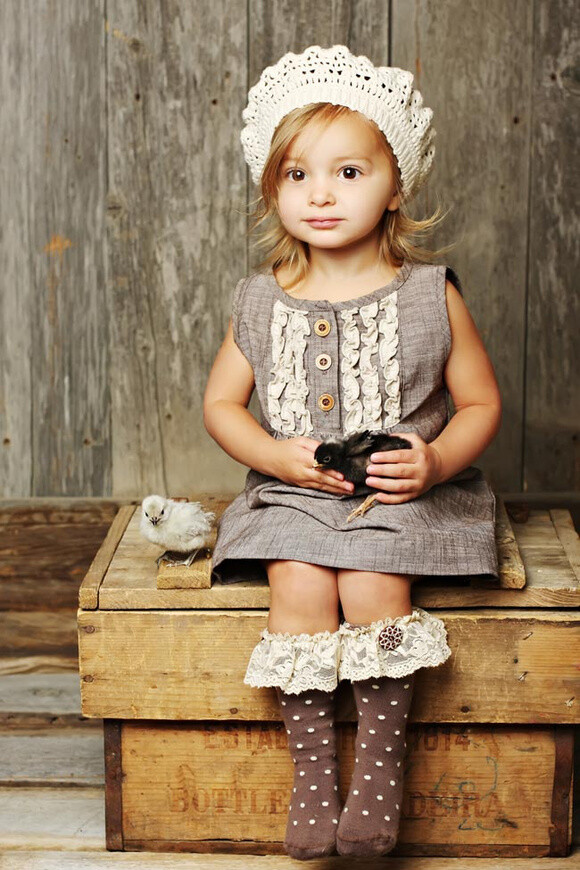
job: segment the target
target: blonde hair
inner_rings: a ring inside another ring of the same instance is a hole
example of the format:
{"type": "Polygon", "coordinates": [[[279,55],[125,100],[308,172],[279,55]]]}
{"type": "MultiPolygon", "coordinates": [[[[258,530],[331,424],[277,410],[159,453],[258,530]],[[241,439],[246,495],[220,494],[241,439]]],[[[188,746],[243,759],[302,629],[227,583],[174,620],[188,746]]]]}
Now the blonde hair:
{"type": "MultiPolygon", "coordinates": [[[[294,286],[307,276],[310,265],[308,256],[307,243],[293,237],[284,228],[277,211],[277,197],[281,179],[280,168],[292,144],[309,123],[316,121],[325,128],[336,119],[354,113],[349,107],[324,102],[319,102],[296,108],[287,114],[275,129],[261,179],[261,194],[250,203],[256,207],[250,217],[254,220],[248,231],[248,235],[265,222],[267,227],[256,237],[255,246],[268,249],[267,253],[258,266],[259,271],[265,268],[279,269],[284,266],[289,276],[288,288],[294,286]]],[[[358,113],[366,121],[389,160],[395,179],[396,191],[400,196],[400,207],[395,211],[385,210],[380,221],[379,257],[388,265],[399,267],[405,259],[414,263],[431,263],[454,248],[454,244],[433,251],[412,242],[413,236],[429,234],[445,217],[438,204],[434,214],[422,220],[416,220],[411,217],[404,202],[400,172],[397,160],[386,138],[373,121],[358,113]]]]}

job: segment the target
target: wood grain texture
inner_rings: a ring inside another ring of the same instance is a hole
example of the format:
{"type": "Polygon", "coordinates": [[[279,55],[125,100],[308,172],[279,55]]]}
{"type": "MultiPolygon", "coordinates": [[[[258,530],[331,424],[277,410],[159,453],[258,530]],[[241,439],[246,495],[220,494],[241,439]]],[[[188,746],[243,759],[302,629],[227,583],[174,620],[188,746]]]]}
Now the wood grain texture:
{"type": "MultiPolygon", "coordinates": [[[[578,6],[569,0],[546,4],[493,0],[476,9],[457,0],[343,0],[330,4],[257,0],[184,5],[177,0],[129,0],[121,4],[5,0],[0,9],[0,31],[6,35],[0,65],[3,105],[0,146],[5,168],[0,209],[0,254],[4,266],[0,307],[0,493],[6,496],[116,494],[140,499],[148,492],[241,491],[247,469],[229,457],[205,431],[201,407],[207,376],[226,331],[235,283],[254,269],[264,253],[251,247],[246,216],[257,190],[252,184],[239,139],[248,87],[286,51],[301,51],[309,44],[343,43],[377,63],[407,67],[435,116],[437,154],[433,174],[412,208],[418,217],[432,212],[438,201],[452,211],[428,245],[458,244],[446,258],[461,279],[468,305],[494,365],[503,397],[503,424],[498,437],[478,461],[495,490],[575,490],[580,482],[579,415],[576,276],[579,253],[577,173],[573,172],[578,122],[578,6]]],[[[248,407],[260,419],[256,395],[248,407]]]]}
{"type": "MultiPolygon", "coordinates": [[[[293,769],[284,727],[277,723],[155,723],[123,722],[122,727],[123,762],[123,830],[126,847],[133,841],[161,840],[185,843],[197,840],[275,843],[283,840],[293,769]]],[[[522,847],[550,855],[550,828],[553,810],[552,787],[555,775],[555,728],[527,730],[515,727],[426,725],[409,727],[404,768],[405,783],[401,808],[401,824],[395,853],[441,855],[443,844],[462,853],[480,847],[480,855],[493,854],[493,847],[501,846],[505,854],[518,855],[522,847]],[[535,776],[529,776],[530,757],[534,758],[535,776]]],[[[340,768],[339,790],[342,801],[346,798],[354,764],[355,728],[351,722],[337,726],[337,746],[340,768]]],[[[572,760],[570,756],[560,758],[559,781],[571,776],[572,760]]],[[[559,819],[563,832],[568,833],[567,815],[559,819]]],[[[559,729],[570,738],[572,729],[559,729]]]]}
{"type": "Polygon", "coordinates": [[[0,198],[0,255],[2,263],[0,302],[0,493],[4,495],[30,495],[32,491],[34,459],[32,448],[31,412],[33,399],[32,368],[32,318],[35,290],[31,249],[37,240],[33,242],[29,220],[30,200],[33,190],[31,174],[36,154],[30,130],[34,122],[31,72],[34,68],[33,22],[29,3],[12,0],[0,4],[0,31],[3,35],[0,56],[0,87],[2,94],[2,122],[0,126],[0,152],[2,156],[2,194],[0,198]]]}
{"type": "Polygon", "coordinates": [[[121,735],[122,723],[117,719],[106,719],[103,724],[105,765],[106,840],[108,850],[120,850],[124,849],[123,836],[122,807],[122,778],[123,780],[121,735]]]}
{"type": "MultiPolygon", "coordinates": [[[[274,689],[255,689],[243,683],[249,657],[268,621],[264,611],[78,611],[82,714],[91,717],[138,719],[279,719],[279,708],[274,689]]],[[[579,721],[576,693],[580,625],[574,614],[544,610],[482,608],[475,611],[442,611],[437,614],[445,623],[451,655],[443,665],[417,671],[418,688],[409,721],[572,724],[579,721]]],[[[344,681],[339,684],[340,697],[347,703],[349,683],[344,681]]],[[[341,717],[355,718],[350,704],[341,708],[341,717]]]]}
{"type": "Polygon", "coordinates": [[[3,61],[3,136],[13,140],[7,151],[12,158],[3,177],[13,176],[8,192],[3,190],[2,243],[10,265],[3,306],[8,362],[2,366],[2,383],[9,385],[0,405],[3,414],[3,463],[9,465],[2,484],[4,495],[96,495],[110,490],[109,363],[105,293],[104,205],[106,188],[105,53],[103,26],[104,0],[90,4],[10,1],[1,5],[3,42],[11,46],[3,61]],[[13,367],[23,366],[15,377],[13,367]],[[4,227],[11,227],[5,238],[4,227]]]}
{"type": "Polygon", "coordinates": [[[137,512],[133,505],[126,505],[120,508],[108,531],[105,538],[90,566],[83,580],[79,590],[79,606],[88,609],[94,609],[98,607],[98,594],[103,579],[115,554],[116,550],[130,520],[137,512]]]}
{"type": "Polygon", "coordinates": [[[103,735],[101,729],[73,728],[51,728],[41,731],[18,729],[0,732],[0,787],[15,786],[30,788],[38,786],[56,786],[65,785],[81,788],[104,785],[103,735]]]}
{"type": "MultiPolygon", "coordinates": [[[[413,604],[427,609],[434,608],[493,606],[509,607],[577,607],[580,599],[580,582],[576,576],[547,510],[527,511],[525,522],[511,522],[507,514],[503,518],[503,525],[498,526],[498,544],[501,564],[509,570],[504,580],[515,579],[521,585],[520,558],[525,571],[526,583],[525,588],[500,586],[494,578],[480,577],[423,577],[413,585],[413,604]],[[518,544],[516,554],[512,536],[518,544]]],[[[266,578],[258,576],[245,583],[225,584],[215,581],[210,588],[159,588],[155,558],[159,555],[160,548],[144,540],[139,531],[139,514],[137,508],[117,546],[108,568],[98,583],[99,608],[104,610],[176,609],[191,608],[236,609],[270,607],[270,590],[266,578]]],[[[202,504],[205,509],[215,511],[217,521],[232,498],[198,493],[191,497],[202,504]]],[[[97,595],[96,586],[91,595],[97,595]]]]}
{"type": "Polygon", "coordinates": [[[35,605],[31,601],[28,610],[16,611],[0,611],[0,675],[65,671],[78,672],[77,608],[66,608],[49,611],[37,611],[32,609],[35,605]]]}
{"type": "Polygon", "coordinates": [[[525,569],[514,533],[512,529],[505,505],[500,498],[496,498],[496,544],[498,553],[499,579],[498,585],[503,588],[522,589],[526,583],[526,576],[525,569]]]}
{"type": "MultiPolygon", "coordinates": [[[[105,807],[102,787],[86,787],[81,791],[66,786],[54,787],[49,786],[30,789],[9,787],[0,789],[0,824],[2,832],[2,849],[66,850],[75,851],[80,847],[88,851],[103,849],[105,844],[105,807]]],[[[0,866],[5,870],[4,854],[0,851],[0,866]]],[[[78,862],[74,870],[81,870],[78,862]]]]}
{"type": "Polygon", "coordinates": [[[569,511],[562,509],[554,509],[550,511],[550,515],[560,541],[569,560],[572,569],[576,577],[580,581],[580,536],[576,530],[569,511]]]}
{"type": "Polygon", "coordinates": [[[483,469],[493,487],[520,489],[522,473],[521,443],[523,420],[522,396],[524,387],[529,150],[531,102],[530,89],[533,59],[532,4],[522,0],[507,4],[500,0],[491,0],[479,9],[456,0],[441,3],[436,0],[392,0],[393,40],[392,64],[413,70],[425,104],[433,109],[436,138],[435,168],[426,186],[416,201],[416,208],[431,212],[438,202],[451,213],[434,235],[434,245],[457,244],[444,260],[456,270],[464,290],[464,297],[496,371],[503,403],[502,430],[476,464],[483,469]]]}
{"type": "Polygon", "coordinates": [[[577,169],[578,130],[580,123],[580,75],[578,63],[580,40],[580,6],[572,0],[557,0],[548,4],[534,3],[534,49],[536,60],[530,85],[534,98],[530,148],[531,163],[528,250],[528,323],[525,396],[526,417],[523,490],[568,489],[580,489],[580,381],[578,371],[580,366],[578,268],[580,257],[580,174],[577,169]]]}
{"type": "Polygon", "coordinates": [[[198,5],[171,0],[130,0],[108,7],[107,35],[108,79],[108,144],[109,178],[107,236],[110,256],[111,380],[114,449],[112,474],[114,491],[121,494],[176,493],[217,483],[215,468],[224,462],[234,467],[205,431],[201,410],[205,384],[217,347],[226,332],[230,295],[245,266],[245,233],[246,177],[238,131],[246,90],[247,21],[245,4],[238,0],[205,4],[202,18],[198,5]]]}
{"type": "MultiPolygon", "coordinates": [[[[89,844],[81,840],[74,852],[72,846],[59,845],[55,835],[53,842],[56,846],[54,852],[41,847],[32,852],[30,843],[2,851],[2,870],[80,870],[139,870],[296,870],[296,860],[284,854],[268,855],[234,854],[230,846],[226,854],[191,854],[172,852],[154,852],[150,843],[145,847],[146,857],[138,852],[106,852],[104,846],[88,851],[89,844]]],[[[498,858],[472,857],[456,857],[451,860],[447,857],[389,856],[388,870],[498,870],[498,858]]],[[[563,870],[561,858],[538,857],[512,858],[502,855],[501,870],[563,870]]],[[[309,870],[344,870],[344,858],[337,856],[309,860],[309,870]]],[[[385,870],[385,859],[370,859],[360,859],[357,863],[360,870],[385,870]]],[[[577,847],[564,867],[576,870],[580,854],[577,847]]],[[[85,806],[79,798],[78,814],[81,819],[85,806]]]]}

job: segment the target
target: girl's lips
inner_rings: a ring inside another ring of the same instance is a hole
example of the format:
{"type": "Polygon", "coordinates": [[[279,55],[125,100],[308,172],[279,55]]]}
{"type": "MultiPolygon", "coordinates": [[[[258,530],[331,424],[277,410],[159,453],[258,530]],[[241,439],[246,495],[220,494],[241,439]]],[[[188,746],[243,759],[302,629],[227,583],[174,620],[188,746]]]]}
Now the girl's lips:
{"type": "Polygon", "coordinates": [[[311,219],[306,221],[312,226],[323,228],[324,227],[334,226],[335,224],[339,223],[341,219],[327,219],[319,220],[315,219],[311,219]]]}

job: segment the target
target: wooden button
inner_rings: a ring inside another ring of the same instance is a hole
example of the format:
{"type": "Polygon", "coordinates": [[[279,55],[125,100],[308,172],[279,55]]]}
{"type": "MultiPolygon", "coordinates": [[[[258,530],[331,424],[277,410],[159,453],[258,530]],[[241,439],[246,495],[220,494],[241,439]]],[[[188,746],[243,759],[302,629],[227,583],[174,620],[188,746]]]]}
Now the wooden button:
{"type": "Polygon", "coordinates": [[[330,331],[330,323],[324,319],[320,319],[315,322],[314,326],[314,330],[316,334],[323,337],[327,336],[330,331]]]}
{"type": "Polygon", "coordinates": [[[325,370],[329,368],[331,364],[331,357],[327,354],[323,353],[318,355],[315,360],[315,363],[318,368],[322,370],[325,370]]]}
{"type": "Polygon", "coordinates": [[[334,398],[329,393],[324,393],[319,396],[318,401],[318,405],[321,410],[326,411],[330,411],[334,406],[334,398]]]}

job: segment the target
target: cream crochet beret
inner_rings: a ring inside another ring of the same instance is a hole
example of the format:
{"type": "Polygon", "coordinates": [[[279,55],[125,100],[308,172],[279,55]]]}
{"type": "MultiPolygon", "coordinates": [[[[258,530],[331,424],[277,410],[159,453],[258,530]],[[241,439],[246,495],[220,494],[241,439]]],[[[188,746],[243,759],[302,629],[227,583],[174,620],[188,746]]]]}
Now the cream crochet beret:
{"type": "Polygon", "coordinates": [[[258,185],[269,153],[273,133],[283,117],[295,108],[317,102],[326,102],[346,106],[363,114],[375,122],[387,139],[399,163],[405,201],[411,199],[426,179],[431,169],[435,152],[434,140],[436,132],[431,123],[433,111],[424,106],[421,93],[412,87],[413,73],[396,67],[375,67],[364,55],[354,56],[345,45],[335,45],[329,48],[311,45],[300,54],[288,52],[275,64],[264,69],[259,80],[248,92],[248,104],[241,114],[245,124],[240,135],[245,159],[250,168],[253,181],[258,185]]]}

